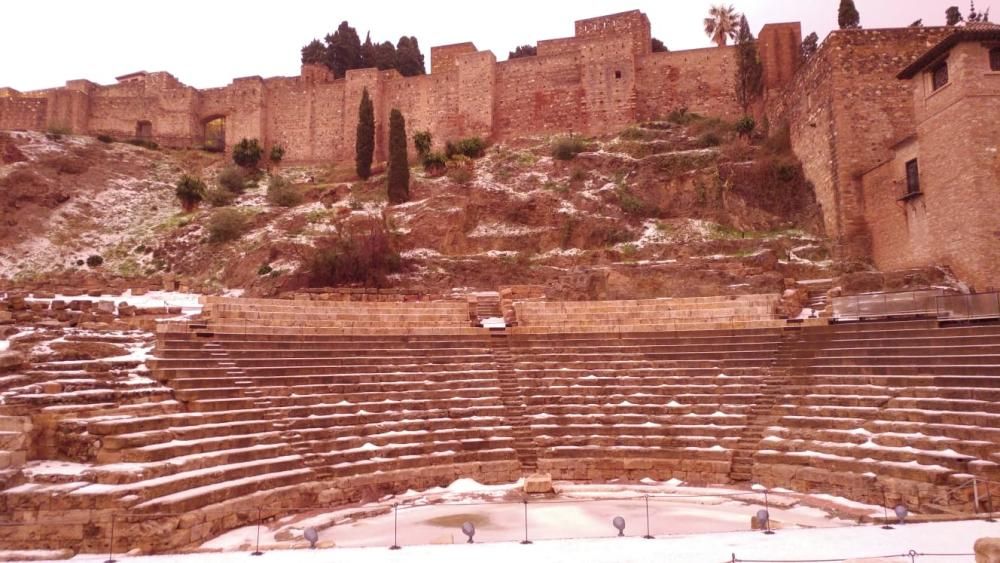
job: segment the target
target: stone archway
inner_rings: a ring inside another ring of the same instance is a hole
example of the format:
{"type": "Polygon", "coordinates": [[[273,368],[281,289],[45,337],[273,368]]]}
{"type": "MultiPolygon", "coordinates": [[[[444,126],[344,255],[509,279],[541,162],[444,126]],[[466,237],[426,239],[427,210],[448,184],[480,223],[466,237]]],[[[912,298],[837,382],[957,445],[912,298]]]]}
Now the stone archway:
{"type": "Polygon", "coordinates": [[[226,116],[222,115],[207,117],[202,123],[203,130],[202,147],[206,150],[216,152],[220,152],[224,151],[226,146],[225,125],[226,116]]]}

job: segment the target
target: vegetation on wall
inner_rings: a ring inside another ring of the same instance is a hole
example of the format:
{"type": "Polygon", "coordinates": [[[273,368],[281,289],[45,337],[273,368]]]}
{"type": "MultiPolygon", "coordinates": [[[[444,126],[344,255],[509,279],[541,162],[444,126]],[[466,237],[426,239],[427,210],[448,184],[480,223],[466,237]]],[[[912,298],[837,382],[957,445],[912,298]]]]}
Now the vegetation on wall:
{"type": "Polygon", "coordinates": [[[368,33],[365,40],[362,44],[357,31],[344,20],[333,33],[326,35],[323,42],[315,38],[301,49],[301,63],[306,64],[322,64],[331,70],[336,78],[343,78],[349,69],[376,68],[380,70],[395,69],[404,76],[413,76],[426,74],[424,57],[420,50],[416,36],[402,36],[394,46],[391,42],[374,43],[368,33]]]}
{"type": "Polygon", "coordinates": [[[818,48],[818,43],[819,39],[817,34],[814,32],[810,32],[803,40],[800,46],[800,50],[802,62],[808,61],[816,52],[818,48]]]}

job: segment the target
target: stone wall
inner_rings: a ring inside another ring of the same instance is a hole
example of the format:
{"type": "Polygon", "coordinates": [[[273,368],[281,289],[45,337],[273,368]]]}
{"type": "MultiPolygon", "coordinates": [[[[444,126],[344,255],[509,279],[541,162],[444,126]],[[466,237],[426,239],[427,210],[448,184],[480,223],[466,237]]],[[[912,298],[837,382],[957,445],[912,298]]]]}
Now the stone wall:
{"type": "Polygon", "coordinates": [[[911,89],[917,120],[915,134],[894,148],[893,158],[863,175],[864,217],[872,230],[872,258],[883,269],[912,267],[930,263],[948,265],[959,277],[981,288],[1000,286],[1000,231],[995,211],[1000,207],[1000,139],[1000,73],[989,72],[988,50],[978,42],[965,42],[954,47],[948,57],[949,83],[936,91],[931,91],[928,73],[920,73],[905,84],[911,89]],[[905,163],[913,159],[918,161],[921,194],[907,198],[905,163]]]}
{"type": "MultiPolygon", "coordinates": [[[[63,88],[22,94],[11,89],[0,90],[0,129],[42,129],[59,126],[81,134],[106,134],[119,139],[136,137],[140,121],[151,123],[153,141],[170,146],[201,146],[206,122],[225,117],[225,144],[228,149],[245,137],[260,139],[266,150],[278,143],[286,149],[285,162],[323,162],[353,158],[357,109],[363,87],[372,95],[376,116],[376,160],[386,159],[387,118],[392,108],[399,108],[407,119],[407,131],[430,130],[438,147],[452,139],[475,135],[496,139],[524,134],[573,132],[596,134],[615,132],[639,119],[655,118],[681,107],[708,114],[731,116],[738,113],[732,91],[733,49],[706,49],[651,55],[649,20],[638,10],[577,21],[573,37],[539,41],[537,56],[497,63],[493,54],[466,43],[433,47],[431,75],[404,78],[395,71],[351,70],[338,81],[323,66],[303,65],[299,76],[263,79],[257,76],[238,78],[226,87],[198,90],[185,85],[168,73],[136,73],[111,86],[101,86],[82,80],[68,82],[63,88]]],[[[789,56],[767,55],[765,65],[782,65],[767,71],[780,82],[791,76],[794,62],[789,56]]],[[[788,50],[798,39],[784,32],[777,48],[788,50]]]]}
{"type": "MultiPolygon", "coordinates": [[[[892,157],[892,144],[912,133],[915,116],[909,86],[895,77],[897,73],[954,29],[940,27],[864,30],[838,30],[830,34],[810,61],[795,74],[794,81],[782,92],[769,95],[768,119],[771,124],[789,124],[792,148],[802,161],[806,176],[815,186],[817,199],[822,207],[827,234],[834,238],[840,259],[867,259],[871,252],[870,232],[864,218],[861,185],[862,174],[892,157]]],[[[775,76],[765,67],[765,77],[775,76]]]]}

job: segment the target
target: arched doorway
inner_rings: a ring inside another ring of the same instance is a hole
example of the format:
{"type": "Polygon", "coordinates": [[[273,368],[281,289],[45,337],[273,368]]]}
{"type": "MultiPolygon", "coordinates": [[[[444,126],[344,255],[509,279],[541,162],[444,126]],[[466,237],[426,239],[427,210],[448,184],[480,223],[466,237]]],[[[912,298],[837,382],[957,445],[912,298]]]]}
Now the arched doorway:
{"type": "Polygon", "coordinates": [[[221,152],[225,150],[225,116],[215,116],[209,118],[203,122],[204,135],[203,136],[203,148],[208,151],[221,152]]]}

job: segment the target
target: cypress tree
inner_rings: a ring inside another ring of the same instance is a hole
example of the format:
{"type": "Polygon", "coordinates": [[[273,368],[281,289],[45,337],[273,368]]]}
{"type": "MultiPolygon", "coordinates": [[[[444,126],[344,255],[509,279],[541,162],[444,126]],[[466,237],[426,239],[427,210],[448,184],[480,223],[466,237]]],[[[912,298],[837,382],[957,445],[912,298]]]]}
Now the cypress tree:
{"type": "Polygon", "coordinates": [[[374,112],[373,106],[366,87],[364,89],[359,107],[356,143],[356,171],[358,176],[363,179],[370,178],[375,143],[374,138],[375,133],[374,112]]]}
{"type": "Polygon", "coordinates": [[[841,0],[838,12],[838,24],[840,29],[860,29],[860,16],[854,4],[853,0],[841,0]]]}
{"type": "Polygon", "coordinates": [[[409,171],[407,153],[407,141],[404,117],[398,109],[393,109],[390,114],[389,123],[389,151],[388,174],[388,199],[391,204],[400,204],[409,200],[409,171]]]}
{"type": "Polygon", "coordinates": [[[735,86],[737,99],[745,116],[753,101],[761,96],[763,92],[763,69],[759,56],[756,40],[750,30],[747,20],[745,16],[741,16],[737,38],[737,65],[735,86]]]}

